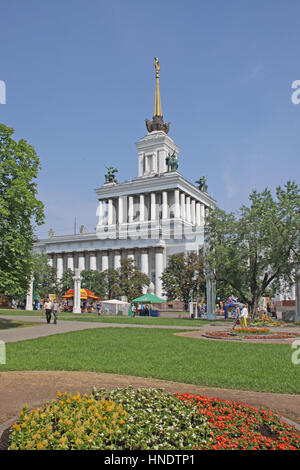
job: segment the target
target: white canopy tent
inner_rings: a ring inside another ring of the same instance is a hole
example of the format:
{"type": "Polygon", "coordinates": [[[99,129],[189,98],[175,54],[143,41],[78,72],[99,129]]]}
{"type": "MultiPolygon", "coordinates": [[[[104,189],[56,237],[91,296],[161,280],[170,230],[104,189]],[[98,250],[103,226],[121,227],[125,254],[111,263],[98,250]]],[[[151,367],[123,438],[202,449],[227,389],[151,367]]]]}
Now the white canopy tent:
{"type": "Polygon", "coordinates": [[[103,310],[105,314],[118,314],[120,311],[120,314],[124,315],[128,315],[130,304],[130,303],[114,299],[103,301],[101,303],[103,307],[103,310]]]}

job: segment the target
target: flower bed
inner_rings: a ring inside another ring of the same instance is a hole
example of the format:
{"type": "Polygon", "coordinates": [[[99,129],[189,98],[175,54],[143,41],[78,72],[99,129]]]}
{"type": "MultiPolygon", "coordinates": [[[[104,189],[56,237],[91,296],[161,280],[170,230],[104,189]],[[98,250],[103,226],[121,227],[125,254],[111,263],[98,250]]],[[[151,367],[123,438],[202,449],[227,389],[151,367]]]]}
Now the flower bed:
{"type": "Polygon", "coordinates": [[[294,428],[284,423],[270,411],[260,410],[238,402],[232,402],[188,394],[165,394],[160,389],[140,390],[136,391],[130,388],[108,392],[102,389],[90,395],[59,395],[57,400],[47,403],[43,409],[29,410],[25,408],[21,411],[19,419],[11,428],[9,449],[71,449],[150,450],[184,450],[251,449],[273,449],[300,450],[300,433],[294,428]]]}
{"type": "Polygon", "coordinates": [[[235,328],[234,331],[236,333],[247,334],[270,334],[270,330],[267,328],[253,328],[249,327],[247,328],[235,328]]]}
{"type": "Polygon", "coordinates": [[[266,339],[270,340],[275,339],[286,339],[295,338],[300,336],[298,333],[280,332],[275,333],[271,332],[266,332],[267,329],[258,329],[252,328],[254,329],[239,329],[222,331],[214,332],[205,332],[202,336],[213,339],[239,338],[243,338],[244,337],[248,339],[260,339],[264,340],[266,339]]]}

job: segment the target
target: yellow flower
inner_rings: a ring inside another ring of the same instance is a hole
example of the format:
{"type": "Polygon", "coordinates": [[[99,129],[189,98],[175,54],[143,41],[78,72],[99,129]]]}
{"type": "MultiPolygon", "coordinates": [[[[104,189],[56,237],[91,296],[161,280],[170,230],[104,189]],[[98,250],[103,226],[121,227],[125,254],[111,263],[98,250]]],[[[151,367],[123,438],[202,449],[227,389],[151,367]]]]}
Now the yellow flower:
{"type": "Polygon", "coordinates": [[[66,403],[71,403],[71,401],[69,397],[66,401],[66,403]]]}
{"type": "Polygon", "coordinates": [[[40,450],[43,449],[43,445],[41,441],[40,440],[37,444],[36,448],[38,449],[36,450],[40,450]]]}
{"type": "Polygon", "coordinates": [[[27,427],[26,423],[23,422],[21,425],[22,428],[26,428],[27,427]]]}
{"type": "Polygon", "coordinates": [[[60,392],[57,392],[58,397],[61,397],[62,395],[63,394],[59,391],[60,392]]]}
{"type": "Polygon", "coordinates": [[[121,425],[124,424],[125,421],[121,418],[119,421],[120,426],[121,425]]]}

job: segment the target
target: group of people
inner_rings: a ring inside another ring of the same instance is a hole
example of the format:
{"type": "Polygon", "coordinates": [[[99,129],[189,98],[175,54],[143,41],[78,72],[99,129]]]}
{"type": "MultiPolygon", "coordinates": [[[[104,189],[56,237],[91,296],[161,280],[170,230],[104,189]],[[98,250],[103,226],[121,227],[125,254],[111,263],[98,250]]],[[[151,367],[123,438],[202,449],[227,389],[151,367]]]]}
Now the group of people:
{"type": "Polygon", "coordinates": [[[53,302],[48,298],[44,301],[43,310],[45,312],[46,316],[46,320],[49,325],[51,321],[52,314],[53,312],[54,318],[54,324],[57,324],[58,314],[60,306],[59,302],[55,299],[53,302]]]}
{"type": "Polygon", "coordinates": [[[247,328],[248,309],[246,304],[243,304],[243,306],[241,310],[240,307],[238,303],[235,305],[234,316],[234,320],[233,329],[235,329],[236,325],[239,323],[241,328],[247,328]]]}

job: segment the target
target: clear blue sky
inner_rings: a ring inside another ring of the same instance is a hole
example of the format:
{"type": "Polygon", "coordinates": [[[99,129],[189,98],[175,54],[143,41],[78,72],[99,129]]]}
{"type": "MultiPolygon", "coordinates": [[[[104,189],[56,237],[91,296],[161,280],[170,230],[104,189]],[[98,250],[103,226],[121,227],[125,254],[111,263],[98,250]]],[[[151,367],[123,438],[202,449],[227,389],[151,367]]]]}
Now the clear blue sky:
{"type": "Polygon", "coordinates": [[[46,224],[37,231],[44,238],[51,226],[57,234],[73,233],[74,217],[90,231],[95,228],[97,200],[94,189],[104,184],[105,164],[117,166],[119,182],[137,176],[137,154],[135,143],[146,134],[145,118],[153,118],[155,75],[153,60],[156,55],[161,64],[160,85],[164,119],[171,122],[170,135],[181,150],[179,156],[179,170],[184,177],[194,183],[202,174],[207,176],[209,191],[223,210],[234,210],[247,203],[249,193],[254,189],[275,188],[293,178],[299,185],[300,119],[300,105],[291,103],[292,81],[300,79],[300,2],[296,0],[108,0],[9,0],[0,2],[0,79],[6,83],[6,105],[0,105],[0,121],[15,129],[15,138],[24,138],[34,146],[41,160],[42,169],[38,179],[39,197],[45,203],[46,224]]]}

